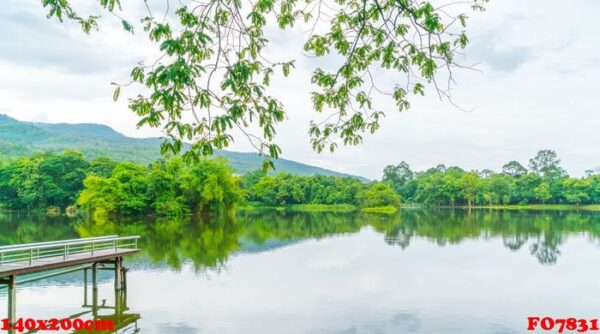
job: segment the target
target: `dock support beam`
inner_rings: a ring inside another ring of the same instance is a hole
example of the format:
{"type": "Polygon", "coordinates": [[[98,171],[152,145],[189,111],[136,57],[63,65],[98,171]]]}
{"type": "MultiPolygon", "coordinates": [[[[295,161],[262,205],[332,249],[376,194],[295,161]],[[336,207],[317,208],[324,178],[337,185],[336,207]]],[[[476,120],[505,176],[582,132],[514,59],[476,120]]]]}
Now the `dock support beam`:
{"type": "Polygon", "coordinates": [[[87,305],[88,303],[88,268],[84,268],[83,270],[84,288],[84,305],[87,305]]]}
{"type": "MultiPolygon", "coordinates": [[[[8,317],[10,326],[11,328],[16,320],[16,275],[12,275],[7,278],[6,282],[8,289],[8,317]]],[[[8,333],[14,333],[14,329],[10,329],[8,333]]]]}
{"type": "Polygon", "coordinates": [[[114,265],[115,277],[115,283],[114,281],[115,286],[115,290],[122,290],[124,287],[124,282],[123,275],[124,277],[123,261],[122,257],[118,257],[116,258],[115,259],[114,265]]]}
{"type": "MultiPolygon", "coordinates": [[[[98,270],[97,269],[98,263],[94,262],[92,265],[92,305],[98,305],[98,293],[97,278],[97,274],[98,270]]],[[[98,313],[98,311],[96,307],[95,306],[92,310],[93,318],[97,317],[98,313]]]]}

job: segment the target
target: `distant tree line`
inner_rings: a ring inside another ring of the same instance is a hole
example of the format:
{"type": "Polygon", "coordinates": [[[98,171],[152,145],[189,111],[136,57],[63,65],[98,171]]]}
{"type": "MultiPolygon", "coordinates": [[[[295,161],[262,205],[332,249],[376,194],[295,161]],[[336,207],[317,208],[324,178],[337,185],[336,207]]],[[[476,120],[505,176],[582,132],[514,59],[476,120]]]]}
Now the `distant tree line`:
{"type": "Polygon", "coordinates": [[[61,155],[43,154],[0,162],[0,203],[6,207],[16,209],[42,209],[54,207],[60,209],[76,204],[92,214],[144,215],[142,214],[180,215],[200,211],[221,211],[229,209],[244,199],[244,191],[240,188],[238,178],[234,177],[223,159],[202,160],[192,165],[184,163],[181,158],[175,158],[168,161],[160,161],[146,166],[127,162],[118,162],[102,157],[88,162],[81,153],[74,151],[67,151],[61,155]]]}
{"type": "Polygon", "coordinates": [[[110,175],[116,163],[110,160],[103,158],[87,161],[81,153],[74,151],[65,151],[63,155],[45,154],[11,160],[6,159],[0,160],[0,202],[5,206],[16,209],[28,209],[45,208],[54,206],[62,208],[74,204],[83,186],[83,182],[88,174],[110,175]]]}
{"type": "Polygon", "coordinates": [[[247,191],[249,200],[275,206],[299,204],[325,204],[329,205],[342,204],[349,204],[362,207],[399,206],[400,198],[388,184],[379,182],[365,183],[355,178],[345,177],[336,177],[319,175],[309,176],[300,176],[289,174],[265,175],[262,169],[245,175],[242,180],[242,184],[247,191]]]}
{"type": "Polygon", "coordinates": [[[299,204],[348,204],[363,208],[386,206],[398,206],[401,202],[440,206],[461,206],[523,204],[600,204],[600,174],[592,172],[581,178],[570,178],[562,167],[555,151],[543,150],[530,160],[528,169],[515,161],[504,164],[502,172],[482,171],[466,171],[458,167],[446,167],[442,165],[420,172],[413,172],[406,162],[384,168],[383,180],[366,183],[354,178],[316,175],[302,176],[287,174],[266,174],[260,170],[241,176],[234,175],[224,159],[201,159],[194,163],[185,163],[180,157],[144,165],[127,162],[118,162],[102,157],[87,161],[81,152],[67,150],[62,154],[42,154],[15,159],[0,159],[0,205],[9,208],[26,210],[52,208],[63,209],[75,205],[90,213],[131,216],[153,214],[164,216],[177,216],[200,212],[223,212],[248,201],[270,206],[281,206],[299,204]]]}
{"type": "Polygon", "coordinates": [[[551,150],[542,150],[533,158],[529,160],[528,169],[516,161],[511,161],[504,165],[501,172],[494,172],[489,170],[477,171],[466,171],[459,167],[447,167],[442,165],[420,172],[413,172],[406,162],[385,167],[383,174],[383,182],[392,187],[396,193],[400,195],[405,202],[421,203],[433,205],[454,206],[538,204],[600,204],[600,173],[588,170],[585,177],[579,178],[569,177],[565,170],[560,166],[560,160],[555,152],[551,150]]]}
{"type": "Polygon", "coordinates": [[[88,161],[79,151],[67,151],[62,154],[42,154],[10,160],[0,160],[0,204],[7,208],[28,210],[53,208],[58,211],[75,205],[96,216],[101,214],[131,216],[154,214],[164,216],[177,216],[200,212],[222,212],[232,209],[235,205],[244,203],[248,200],[266,205],[278,206],[296,204],[348,204],[364,207],[387,206],[399,206],[400,198],[389,185],[377,182],[366,184],[357,179],[316,175],[312,176],[299,176],[288,174],[267,175],[261,170],[249,173],[242,177],[234,175],[223,159],[201,159],[194,163],[185,163],[180,157],[144,165],[127,162],[117,162],[104,157],[88,161]]]}

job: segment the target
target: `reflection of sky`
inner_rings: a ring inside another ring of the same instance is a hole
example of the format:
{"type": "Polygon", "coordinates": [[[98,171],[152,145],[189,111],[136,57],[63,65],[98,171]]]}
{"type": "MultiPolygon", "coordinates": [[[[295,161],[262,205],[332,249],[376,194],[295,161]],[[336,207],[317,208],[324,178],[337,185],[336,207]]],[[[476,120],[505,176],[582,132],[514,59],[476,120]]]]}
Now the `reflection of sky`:
{"type": "MultiPolygon", "coordinates": [[[[506,248],[499,237],[466,240],[459,244],[440,246],[416,236],[408,249],[387,245],[380,234],[366,227],[359,233],[301,242],[267,252],[238,254],[228,261],[224,270],[196,273],[189,263],[179,272],[168,270],[153,270],[145,264],[132,267],[128,277],[128,298],[131,311],[143,315],[139,325],[143,333],[473,333],[523,333],[527,315],[596,317],[600,302],[594,292],[600,291],[600,271],[589,265],[597,261],[600,250],[582,235],[571,235],[561,246],[561,258],[554,266],[545,266],[529,253],[528,246],[513,252],[506,248]]],[[[82,286],[72,283],[68,286],[24,288],[18,290],[18,316],[46,317],[77,313],[82,295],[82,286]]],[[[112,282],[103,281],[99,294],[110,303],[112,282]]],[[[5,292],[0,292],[0,312],[6,312],[5,292]]]]}

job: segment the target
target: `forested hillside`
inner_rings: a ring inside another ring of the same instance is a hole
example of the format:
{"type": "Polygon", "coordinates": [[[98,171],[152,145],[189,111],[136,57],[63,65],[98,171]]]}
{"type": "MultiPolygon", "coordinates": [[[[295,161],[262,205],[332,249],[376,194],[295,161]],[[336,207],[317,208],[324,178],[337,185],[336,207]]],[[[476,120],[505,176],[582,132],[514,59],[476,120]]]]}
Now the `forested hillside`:
{"type": "MultiPolygon", "coordinates": [[[[128,161],[145,164],[151,163],[161,158],[160,151],[161,138],[135,138],[127,137],[107,126],[96,124],[54,124],[21,122],[5,115],[0,115],[0,157],[29,156],[33,154],[42,152],[61,153],[66,149],[74,149],[83,153],[89,159],[105,157],[120,161],[128,161]]],[[[219,150],[214,155],[226,158],[235,173],[242,174],[261,168],[264,158],[255,153],[244,153],[219,150]]],[[[313,175],[318,174],[332,176],[352,176],[349,175],[284,159],[276,159],[274,162],[277,173],[283,172],[301,175],[313,175]]]]}

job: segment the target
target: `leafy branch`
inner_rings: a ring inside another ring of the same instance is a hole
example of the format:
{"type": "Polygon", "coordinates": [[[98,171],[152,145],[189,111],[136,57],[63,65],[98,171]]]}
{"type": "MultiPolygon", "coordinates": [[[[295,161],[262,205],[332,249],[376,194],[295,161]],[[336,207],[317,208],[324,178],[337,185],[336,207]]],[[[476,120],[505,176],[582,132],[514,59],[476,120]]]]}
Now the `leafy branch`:
{"type": "MultiPolygon", "coordinates": [[[[272,61],[263,56],[270,41],[265,37],[265,29],[275,22],[280,29],[290,28],[300,21],[311,27],[303,50],[311,57],[331,57],[343,60],[331,69],[315,68],[311,80],[315,88],[311,93],[314,110],[326,114],[324,121],[311,121],[309,133],[313,148],[320,153],[325,147],[334,152],[339,143],[354,145],[361,143],[365,132],[374,134],[386,112],[375,108],[375,101],[391,98],[400,112],[410,108],[409,94],[424,95],[428,87],[432,87],[440,99],[452,102],[453,70],[471,68],[455,61],[469,42],[466,32],[467,10],[483,10],[486,0],[455,1],[434,5],[427,1],[403,0],[304,0],[245,0],[181,0],[175,5],[167,0],[164,15],[156,16],[144,0],[148,14],[141,19],[143,31],[163,54],[150,65],[140,62],[131,72],[132,82],[116,86],[113,98],[118,99],[123,86],[139,84],[150,91],[130,99],[129,106],[140,118],[138,126],[146,125],[162,129],[165,135],[162,151],[177,154],[182,150],[184,141],[191,143],[191,149],[184,153],[185,160],[194,160],[230,145],[235,131],[241,133],[259,153],[274,158],[279,156],[281,149],[275,142],[276,125],[286,119],[283,103],[267,93],[272,77],[277,70],[287,77],[294,66],[294,60],[272,61]],[[392,73],[394,80],[394,87],[384,87],[382,73],[392,73]],[[445,87],[438,83],[438,77],[447,77],[445,87]]],[[[78,21],[85,33],[98,29],[98,14],[83,18],[74,11],[67,0],[42,0],[50,18],[78,21]]],[[[120,0],[98,0],[102,8],[121,20],[124,30],[133,33],[133,25],[116,13],[122,11],[120,0]]],[[[265,167],[273,166],[267,159],[265,167]]]]}

